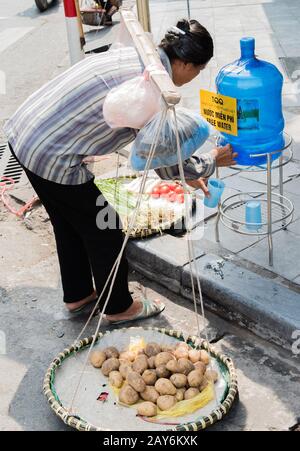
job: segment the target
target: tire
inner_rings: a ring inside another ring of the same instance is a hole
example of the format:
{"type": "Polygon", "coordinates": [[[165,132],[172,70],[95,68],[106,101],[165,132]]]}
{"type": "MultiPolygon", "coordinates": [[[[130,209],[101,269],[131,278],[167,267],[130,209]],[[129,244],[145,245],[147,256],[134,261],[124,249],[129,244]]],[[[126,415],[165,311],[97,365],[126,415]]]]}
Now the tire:
{"type": "Polygon", "coordinates": [[[48,0],[35,0],[36,5],[40,12],[43,12],[47,10],[49,5],[48,0]]]}

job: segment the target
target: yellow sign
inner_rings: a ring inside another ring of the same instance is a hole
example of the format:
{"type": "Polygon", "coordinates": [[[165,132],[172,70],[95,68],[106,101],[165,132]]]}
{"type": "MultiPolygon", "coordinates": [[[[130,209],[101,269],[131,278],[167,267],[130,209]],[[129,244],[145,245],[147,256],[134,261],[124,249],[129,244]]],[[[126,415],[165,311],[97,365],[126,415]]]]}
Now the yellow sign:
{"type": "Polygon", "coordinates": [[[200,93],[201,111],[201,115],[215,128],[221,132],[237,136],[238,135],[237,118],[237,99],[204,90],[201,90],[200,93]]]}

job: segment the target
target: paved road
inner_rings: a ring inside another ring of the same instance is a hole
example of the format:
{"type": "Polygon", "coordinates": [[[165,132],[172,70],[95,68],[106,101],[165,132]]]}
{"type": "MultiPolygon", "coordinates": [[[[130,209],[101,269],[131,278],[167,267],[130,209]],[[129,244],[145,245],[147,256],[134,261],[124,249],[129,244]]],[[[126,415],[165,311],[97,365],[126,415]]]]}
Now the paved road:
{"type": "Polygon", "coordinates": [[[59,2],[42,15],[38,11],[33,0],[20,0],[16,1],[4,0],[0,4],[0,68],[1,72],[0,93],[0,124],[14,112],[18,105],[43,84],[68,66],[67,40],[64,22],[63,5],[59,2]]]}

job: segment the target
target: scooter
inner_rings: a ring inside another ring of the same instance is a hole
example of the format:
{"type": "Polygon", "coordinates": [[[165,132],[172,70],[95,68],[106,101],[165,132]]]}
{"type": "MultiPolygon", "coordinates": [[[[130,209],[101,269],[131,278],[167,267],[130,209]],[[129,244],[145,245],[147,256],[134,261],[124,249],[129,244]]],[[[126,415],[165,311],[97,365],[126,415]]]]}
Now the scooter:
{"type": "Polygon", "coordinates": [[[36,5],[40,12],[43,12],[47,10],[48,8],[55,0],[35,0],[36,5]]]}

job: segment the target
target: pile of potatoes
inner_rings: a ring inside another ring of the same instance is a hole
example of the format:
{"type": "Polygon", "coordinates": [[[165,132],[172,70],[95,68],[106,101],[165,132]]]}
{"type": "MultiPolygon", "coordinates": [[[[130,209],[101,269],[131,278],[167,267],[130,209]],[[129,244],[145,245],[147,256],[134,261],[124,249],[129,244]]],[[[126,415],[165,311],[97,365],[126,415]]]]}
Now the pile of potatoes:
{"type": "Polygon", "coordinates": [[[174,346],[162,346],[153,342],[147,344],[145,348],[137,353],[129,351],[120,352],[114,347],[109,347],[101,351],[96,350],[91,353],[91,364],[97,368],[101,368],[103,375],[108,377],[112,386],[120,389],[119,396],[119,402],[128,405],[133,405],[142,400],[137,406],[138,415],[150,417],[157,415],[157,408],[163,411],[171,408],[178,402],[190,399],[196,396],[208,385],[209,381],[216,382],[218,378],[218,372],[206,368],[210,361],[208,353],[204,350],[196,350],[192,348],[185,342],[181,342],[174,346]]]}

